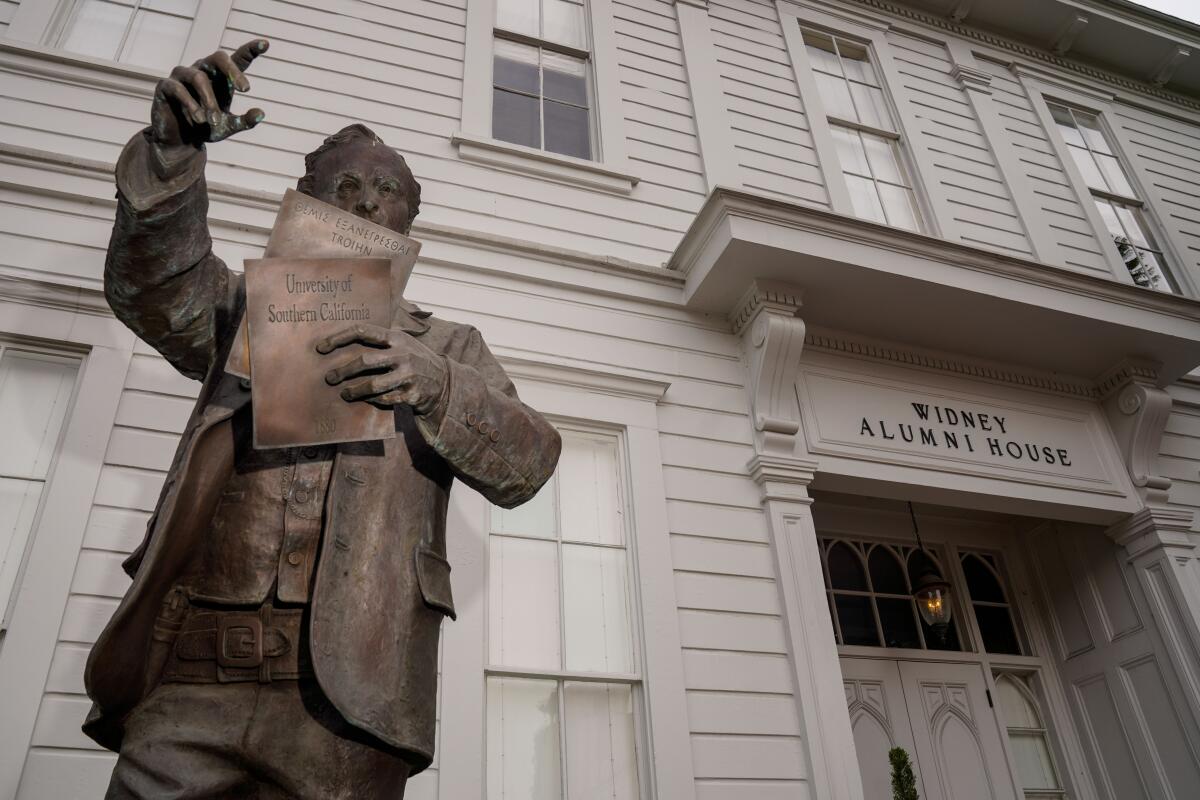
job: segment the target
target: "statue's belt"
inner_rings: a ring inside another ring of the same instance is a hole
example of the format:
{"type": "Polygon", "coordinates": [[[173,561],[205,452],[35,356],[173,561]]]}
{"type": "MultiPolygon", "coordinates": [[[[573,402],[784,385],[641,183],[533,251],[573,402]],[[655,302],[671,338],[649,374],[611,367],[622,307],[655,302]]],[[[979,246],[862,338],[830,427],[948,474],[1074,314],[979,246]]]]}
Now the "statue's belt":
{"type": "Polygon", "coordinates": [[[295,679],[311,675],[311,666],[300,643],[303,609],[277,609],[265,605],[257,611],[192,610],[183,624],[164,669],[163,682],[209,683],[295,679]]]}

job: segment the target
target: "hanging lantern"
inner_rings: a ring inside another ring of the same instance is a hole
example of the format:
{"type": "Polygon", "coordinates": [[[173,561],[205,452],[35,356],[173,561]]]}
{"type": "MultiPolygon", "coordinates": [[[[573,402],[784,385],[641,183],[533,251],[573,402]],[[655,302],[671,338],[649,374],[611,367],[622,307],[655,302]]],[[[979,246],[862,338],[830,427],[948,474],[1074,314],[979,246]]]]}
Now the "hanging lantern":
{"type": "Polygon", "coordinates": [[[945,644],[953,610],[950,593],[950,583],[933,570],[933,559],[927,553],[921,540],[912,503],[908,503],[918,548],[927,558],[931,567],[913,582],[913,596],[922,619],[931,629],[939,644],[945,644]]]}

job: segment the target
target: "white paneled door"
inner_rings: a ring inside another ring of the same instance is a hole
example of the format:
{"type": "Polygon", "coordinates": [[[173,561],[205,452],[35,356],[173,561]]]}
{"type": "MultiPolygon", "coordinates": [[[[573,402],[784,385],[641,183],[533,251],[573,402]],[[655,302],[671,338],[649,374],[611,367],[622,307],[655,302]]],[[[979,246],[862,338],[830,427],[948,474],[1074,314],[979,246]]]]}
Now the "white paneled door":
{"type": "Polygon", "coordinates": [[[922,800],[1013,800],[1019,796],[1013,784],[994,711],[989,703],[982,668],[978,665],[880,659],[841,658],[843,678],[866,800],[892,800],[887,749],[898,746],[909,752],[922,800]]]}

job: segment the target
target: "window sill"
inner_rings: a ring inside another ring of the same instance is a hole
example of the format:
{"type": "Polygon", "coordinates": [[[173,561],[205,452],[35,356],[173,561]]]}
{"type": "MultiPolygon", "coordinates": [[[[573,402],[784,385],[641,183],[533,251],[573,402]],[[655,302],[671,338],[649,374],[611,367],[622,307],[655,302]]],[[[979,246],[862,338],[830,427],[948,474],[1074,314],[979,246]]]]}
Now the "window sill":
{"type": "Polygon", "coordinates": [[[459,132],[452,135],[451,140],[464,160],[506,168],[514,171],[593,189],[599,189],[621,194],[630,194],[639,180],[636,176],[593,162],[470,134],[459,132]]]}
{"type": "Polygon", "coordinates": [[[9,39],[0,40],[0,63],[12,64],[31,69],[29,62],[16,59],[31,59],[41,63],[32,67],[34,71],[65,79],[72,83],[82,83],[110,88],[115,83],[124,89],[133,91],[141,95],[152,96],[156,83],[166,75],[153,69],[137,65],[92,57],[42,45],[9,39]]]}

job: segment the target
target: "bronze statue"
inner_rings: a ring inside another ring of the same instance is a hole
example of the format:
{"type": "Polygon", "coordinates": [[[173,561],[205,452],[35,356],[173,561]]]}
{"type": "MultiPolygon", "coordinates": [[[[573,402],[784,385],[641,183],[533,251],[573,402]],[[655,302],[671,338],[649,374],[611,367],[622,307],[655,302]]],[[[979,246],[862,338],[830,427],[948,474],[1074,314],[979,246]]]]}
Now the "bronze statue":
{"type": "MultiPolygon", "coordinates": [[[[522,402],[475,328],[439,319],[400,298],[390,328],[354,325],[317,345],[328,360],[327,382],[343,386],[343,400],[393,409],[396,431],[393,440],[257,451],[251,445],[249,384],[222,369],[244,306],[243,279],[213,254],[206,221],[205,146],[256,126],[263,112],[230,113],[231,96],[250,87],[243,72],[269,45],[259,40],[175,70],[156,87],[149,127],[132,138],[117,164],[118,209],[105,267],[105,293],[115,314],[183,374],[204,382],[142,544],[124,564],[134,582],[90,654],[84,679],[94,705],[83,730],[101,745],[120,752],[108,798],[400,798],[407,779],[432,761],[438,639],[443,616],[455,617],[444,545],[446,510],[451,483],[458,478],[495,503],[509,508],[531,498],[554,471],[561,444],[556,430],[522,402]],[[371,346],[370,354],[349,359],[338,350],[353,341],[371,346]]],[[[298,190],[405,234],[419,210],[420,188],[403,159],[364,126],[352,124],[308,156],[298,190]]]]}

